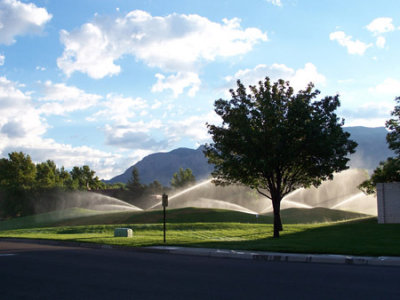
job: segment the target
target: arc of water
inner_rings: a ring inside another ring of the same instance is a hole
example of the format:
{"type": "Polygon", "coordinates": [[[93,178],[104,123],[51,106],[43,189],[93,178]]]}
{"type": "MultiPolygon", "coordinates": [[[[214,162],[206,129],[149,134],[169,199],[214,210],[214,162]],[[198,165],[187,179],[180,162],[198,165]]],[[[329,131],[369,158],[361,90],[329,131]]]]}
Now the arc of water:
{"type": "Polygon", "coordinates": [[[289,193],[289,194],[284,197],[284,199],[288,197],[291,197],[295,195],[300,192],[304,191],[306,189],[302,187],[300,188],[299,188],[289,193]]]}
{"type": "Polygon", "coordinates": [[[241,205],[234,203],[227,202],[222,200],[207,198],[200,198],[200,200],[203,200],[210,201],[210,203],[215,203],[217,207],[215,208],[228,209],[229,209],[247,213],[250,214],[258,214],[257,212],[247,208],[241,205]]]}
{"type": "Polygon", "coordinates": [[[100,204],[98,205],[94,205],[92,208],[96,210],[97,209],[103,210],[106,211],[128,211],[126,210],[133,211],[143,211],[143,209],[137,207],[132,205],[132,206],[121,205],[115,204],[100,204]]]}
{"type": "Polygon", "coordinates": [[[182,195],[195,189],[206,184],[210,183],[212,180],[213,179],[209,179],[202,182],[190,187],[185,189],[183,191],[177,192],[179,193],[172,195],[170,198],[169,196],[169,200],[171,200],[182,195]]]}
{"type": "Polygon", "coordinates": [[[270,211],[272,208],[272,204],[270,204],[270,205],[264,208],[260,213],[261,214],[263,214],[270,211]]]}
{"type": "Polygon", "coordinates": [[[99,204],[93,203],[92,207],[93,206],[102,207],[108,207],[112,206],[121,208],[124,207],[127,209],[136,210],[142,210],[142,209],[127,202],[120,200],[116,198],[105,195],[99,193],[95,193],[91,195],[91,198],[94,199],[102,200],[107,203],[97,203],[99,204]]]}
{"type": "Polygon", "coordinates": [[[364,194],[363,192],[362,192],[360,192],[356,194],[351,196],[340,202],[331,207],[331,209],[334,209],[342,205],[353,201],[358,198],[365,195],[364,194]]]}
{"type": "Polygon", "coordinates": [[[307,208],[310,209],[315,207],[306,204],[290,200],[286,199],[283,200],[287,203],[289,203],[295,206],[303,208],[307,208]]]}
{"type": "MultiPolygon", "coordinates": [[[[209,183],[213,180],[211,179],[207,179],[209,180],[206,180],[190,187],[183,190],[169,197],[169,200],[173,200],[173,199],[191,191],[199,187],[209,183]]],[[[150,209],[152,209],[160,205],[161,205],[161,201],[159,202],[158,202],[154,205],[149,208],[150,209]]]]}

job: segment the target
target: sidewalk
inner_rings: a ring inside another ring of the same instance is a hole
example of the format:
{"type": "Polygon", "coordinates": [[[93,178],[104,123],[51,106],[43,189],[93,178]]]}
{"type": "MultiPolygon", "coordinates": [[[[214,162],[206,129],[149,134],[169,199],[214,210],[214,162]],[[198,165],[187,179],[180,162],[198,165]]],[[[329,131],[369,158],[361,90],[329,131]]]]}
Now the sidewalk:
{"type": "Polygon", "coordinates": [[[115,249],[129,251],[172,254],[222,258],[233,259],[243,259],[261,261],[313,263],[349,264],[362,265],[400,266],[400,257],[388,256],[381,256],[377,257],[367,256],[338,255],[334,254],[309,254],[287,253],[260,251],[248,251],[205,248],[192,248],[186,247],[164,246],[138,247],[131,247],[103,244],[105,245],[78,242],[49,240],[41,240],[18,238],[0,238],[0,241],[20,242],[50,245],[59,245],[75,247],[79,247],[101,249],[115,249]]]}

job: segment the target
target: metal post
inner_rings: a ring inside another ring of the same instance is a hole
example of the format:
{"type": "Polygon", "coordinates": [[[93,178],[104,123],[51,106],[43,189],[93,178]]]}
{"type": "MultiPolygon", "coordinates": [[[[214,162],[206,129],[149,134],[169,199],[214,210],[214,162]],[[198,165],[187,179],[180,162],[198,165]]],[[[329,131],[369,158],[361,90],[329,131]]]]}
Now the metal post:
{"type": "Polygon", "coordinates": [[[166,208],[167,207],[163,206],[163,232],[164,236],[163,234],[164,239],[163,240],[165,244],[166,242],[166,208]]]}
{"type": "Polygon", "coordinates": [[[164,239],[164,243],[166,243],[166,208],[168,205],[168,195],[164,193],[163,192],[162,198],[163,214],[163,227],[164,239]]]}

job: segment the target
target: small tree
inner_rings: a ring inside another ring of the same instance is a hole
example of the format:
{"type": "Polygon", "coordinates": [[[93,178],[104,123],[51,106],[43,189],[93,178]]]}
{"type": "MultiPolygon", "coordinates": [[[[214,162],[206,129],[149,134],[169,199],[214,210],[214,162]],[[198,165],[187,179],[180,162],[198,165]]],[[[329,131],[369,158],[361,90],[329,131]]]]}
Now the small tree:
{"type": "Polygon", "coordinates": [[[130,179],[126,185],[126,186],[131,193],[131,196],[134,198],[138,198],[142,196],[144,192],[145,188],[145,186],[140,183],[139,171],[138,170],[135,166],[132,170],[132,174],[130,179]]]}
{"type": "Polygon", "coordinates": [[[186,169],[180,168],[178,172],[173,174],[173,176],[170,183],[173,188],[182,188],[195,184],[196,181],[191,169],[189,168],[186,169]]]}
{"type": "Polygon", "coordinates": [[[400,156],[400,97],[395,97],[395,101],[397,104],[394,109],[391,113],[392,118],[385,123],[386,128],[390,131],[389,132],[386,137],[387,142],[390,149],[394,151],[397,155],[399,158],[400,156]]]}
{"type": "Polygon", "coordinates": [[[380,162],[379,166],[375,169],[370,179],[367,180],[360,184],[359,187],[362,191],[368,194],[372,194],[376,192],[376,184],[386,182],[400,182],[400,97],[396,97],[395,101],[397,104],[394,109],[391,113],[392,118],[385,122],[385,126],[389,131],[386,137],[387,142],[390,149],[394,151],[398,156],[394,158],[390,157],[385,161],[380,162]]]}
{"type": "Polygon", "coordinates": [[[160,182],[156,180],[155,180],[147,186],[147,192],[154,194],[161,194],[163,192],[164,188],[160,182]]]}
{"type": "Polygon", "coordinates": [[[132,191],[136,191],[140,189],[142,189],[142,185],[140,182],[139,172],[137,168],[133,166],[131,178],[128,180],[127,185],[126,185],[128,189],[132,191]]]}
{"type": "Polygon", "coordinates": [[[400,182],[400,158],[395,158],[389,157],[386,161],[382,161],[379,165],[374,171],[370,178],[370,179],[364,181],[358,186],[360,190],[367,194],[374,194],[376,191],[376,187],[377,183],[392,182],[400,182]]]}
{"type": "Polygon", "coordinates": [[[313,90],[313,85],[309,84],[306,89],[295,94],[289,83],[280,80],[272,85],[268,76],[264,82],[259,81],[259,87],[251,86],[249,95],[241,81],[237,82],[237,91],[230,90],[232,97],[230,101],[221,99],[215,101],[215,112],[221,117],[223,122],[221,126],[206,124],[214,142],[206,146],[205,153],[210,163],[214,164],[214,183],[222,185],[236,183],[243,184],[255,189],[261,194],[272,200],[274,216],[274,237],[279,237],[279,231],[283,229],[280,215],[280,204],[283,197],[299,187],[317,186],[324,180],[333,178],[333,173],[347,169],[348,154],[353,153],[357,144],[349,138],[350,134],[343,131],[344,120],[338,118],[335,111],[340,104],[338,96],[329,96],[318,101],[314,100],[319,94],[319,90],[313,90]]]}

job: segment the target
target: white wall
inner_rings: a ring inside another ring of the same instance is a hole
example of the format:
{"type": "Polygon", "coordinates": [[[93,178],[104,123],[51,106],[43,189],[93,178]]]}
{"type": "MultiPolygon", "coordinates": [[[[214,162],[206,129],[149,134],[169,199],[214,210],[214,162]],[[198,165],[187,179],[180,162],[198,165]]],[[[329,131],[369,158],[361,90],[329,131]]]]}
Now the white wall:
{"type": "Polygon", "coordinates": [[[394,182],[390,183],[377,183],[377,191],[378,213],[378,223],[400,223],[400,182],[394,182]]]}

